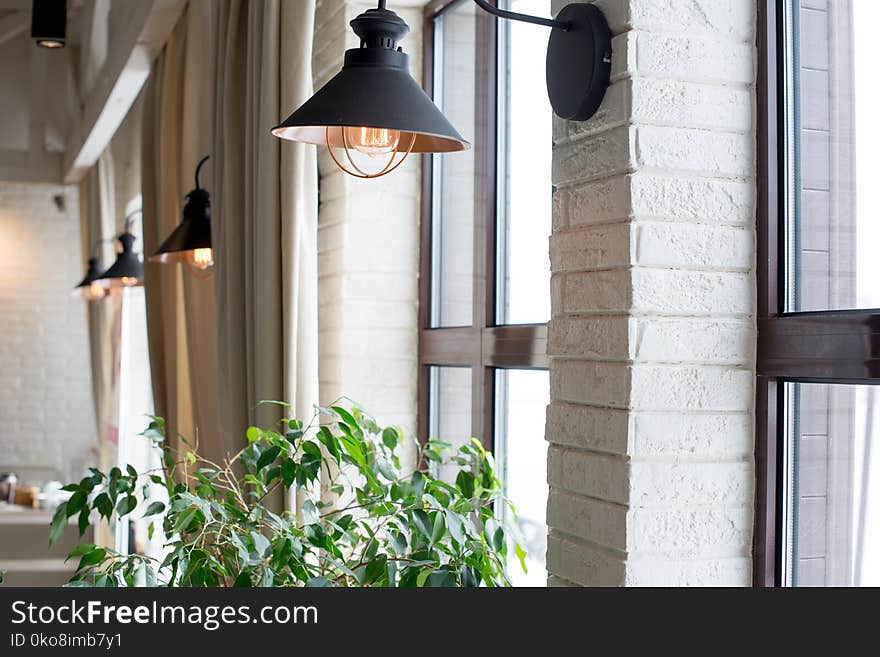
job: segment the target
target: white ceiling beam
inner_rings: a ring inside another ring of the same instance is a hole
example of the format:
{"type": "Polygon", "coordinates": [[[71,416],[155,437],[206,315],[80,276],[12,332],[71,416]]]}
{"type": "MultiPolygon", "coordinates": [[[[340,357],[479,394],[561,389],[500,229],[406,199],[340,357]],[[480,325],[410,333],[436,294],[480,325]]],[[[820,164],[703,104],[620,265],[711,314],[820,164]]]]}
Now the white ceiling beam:
{"type": "Polygon", "coordinates": [[[68,146],[63,168],[65,183],[78,183],[105,149],[136,99],[148,77],[152,62],[166,42],[185,5],[187,0],[145,0],[137,3],[127,16],[125,25],[111,34],[106,59],[87,98],[83,99],[81,116],[74,123],[68,142],[68,146]]]}
{"type": "Polygon", "coordinates": [[[18,11],[0,19],[0,45],[1,45],[27,31],[30,25],[30,15],[26,12],[22,11],[18,11]]]}

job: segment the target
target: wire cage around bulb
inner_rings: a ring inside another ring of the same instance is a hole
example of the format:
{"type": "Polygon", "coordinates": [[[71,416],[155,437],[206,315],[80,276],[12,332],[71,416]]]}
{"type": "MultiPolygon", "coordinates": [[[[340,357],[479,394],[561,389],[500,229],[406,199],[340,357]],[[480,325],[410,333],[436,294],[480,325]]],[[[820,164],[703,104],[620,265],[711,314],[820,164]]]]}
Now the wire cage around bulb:
{"type": "Polygon", "coordinates": [[[416,138],[415,133],[408,133],[408,144],[405,151],[400,150],[400,141],[405,138],[400,132],[381,128],[358,127],[326,128],[325,134],[328,151],[332,159],[341,170],[354,177],[366,179],[371,179],[381,177],[392,172],[402,165],[412,151],[416,138]],[[385,154],[389,156],[386,164],[379,171],[373,172],[366,171],[357,164],[352,156],[352,149],[372,157],[385,154]],[[360,143],[349,134],[353,129],[362,133],[373,132],[381,132],[390,135],[384,139],[374,140],[373,143],[393,141],[393,145],[387,151],[385,146],[373,145],[368,138],[362,138],[360,143]],[[352,169],[343,164],[334,152],[333,142],[337,140],[331,140],[331,131],[338,132],[346,158],[352,169]],[[398,155],[402,156],[394,162],[398,155]]]}

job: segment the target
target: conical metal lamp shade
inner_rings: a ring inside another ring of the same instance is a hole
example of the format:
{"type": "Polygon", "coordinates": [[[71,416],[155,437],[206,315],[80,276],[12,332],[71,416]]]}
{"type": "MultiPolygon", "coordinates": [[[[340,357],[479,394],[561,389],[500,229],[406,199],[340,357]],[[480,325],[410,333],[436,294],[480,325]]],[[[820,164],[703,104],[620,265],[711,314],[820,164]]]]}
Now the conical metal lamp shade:
{"type": "Polygon", "coordinates": [[[101,269],[97,258],[93,257],[88,260],[88,266],[86,274],[82,281],[76,286],[72,292],[72,296],[79,297],[88,301],[95,301],[104,297],[106,292],[103,285],[98,282],[101,275],[101,269]]]}
{"type": "Polygon", "coordinates": [[[183,211],[183,220],[149,259],[154,262],[173,263],[187,262],[188,253],[196,250],[212,248],[210,213],[210,197],[208,192],[202,189],[195,189],[187,195],[187,202],[183,211]]]}
{"type": "Polygon", "coordinates": [[[133,245],[136,238],[131,234],[126,232],[119,237],[119,241],[122,246],[122,250],[117,256],[116,260],[110,268],[101,275],[99,281],[107,287],[134,287],[143,285],[143,264],[138,255],[133,252],[133,245]]]}
{"type": "Polygon", "coordinates": [[[400,131],[400,144],[409,145],[414,135],[411,152],[440,153],[466,150],[470,147],[408,72],[408,56],[396,48],[397,40],[409,31],[408,26],[395,13],[385,9],[371,9],[350,22],[361,39],[361,47],[346,51],[343,69],[281,124],[272,129],[273,134],[281,138],[313,144],[344,148],[343,128],[379,128],[400,131]]]}

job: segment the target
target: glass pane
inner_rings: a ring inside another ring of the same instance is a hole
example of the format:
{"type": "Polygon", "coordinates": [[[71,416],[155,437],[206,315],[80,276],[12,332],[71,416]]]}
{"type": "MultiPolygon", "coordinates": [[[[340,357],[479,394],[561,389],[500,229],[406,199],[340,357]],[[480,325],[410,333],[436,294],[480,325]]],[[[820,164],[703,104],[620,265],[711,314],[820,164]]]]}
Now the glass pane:
{"type": "MultiPolygon", "coordinates": [[[[551,162],[552,152],[552,110],[545,89],[545,56],[550,29],[514,21],[499,21],[499,78],[499,203],[497,277],[497,323],[502,324],[542,323],[550,318],[550,267],[548,251],[551,228],[552,200],[551,162]]],[[[507,3],[512,11],[550,17],[550,0],[512,0],[507,3]]]]}
{"type": "Polygon", "coordinates": [[[548,488],[546,472],[547,446],[544,436],[546,408],[549,403],[549,375],[548,371],[516,370],[498,370],[496,374],[496,461],[500,468],[505,490],[517,509],[516,527],[519,537],[514,537],[527,552],[528,573],[524,573],[513,552],[513,545],[508,546],[511,557],[508,567],[508,574],[514,586],[545,587],[547,576],[545,562],[547,530],[546,515],[548,488]]]}
{"type": "MultiPolygon", "coordinates": [[[[432,257],[432,294],[431,325],[436,327],[467,326],[472,325],[473,273],[474,190],[474,149],[459,153],[434,156],[432,257]]],[[[477,44],[476,11],[474,2],[461,2],[444,12],[435,20],[435,63],[434,100],[463,137],[473,143],[476,107],[475,63],[477,59],[477,48],[484,48],[485,44],[477,44]]]]}
{"type": "Polygon", "coordinates": [[[787,0],[787,90],[786,124],[788,157],[787,170],[787,311],[806,311],[880,307],[880,260],[874,254],[880,242],[880,222],[876,221],[876,201],[871,192],[880,170],[875,156],[880,145],[880,126],[875,117],[880,108],[880,90],[876,83],[876,62],[880,60],[880,43],[873,31],[880,17],[880,3],[875,0],[847,0],[817,3],[813,0],[787,0]]]}
{"type": "MultiPolygon", "coordinates": [[[[458,446],[465,444],[470,440],[472,434],[471,397],[472,388],[471,369],[467,367],[431,367],[430,373],[429,428],[430,437],[439,438],[458,446]]],[[[439,469],[438,476],[453,484],[457,473],[456,467],[444,466],[439,469]]]]}
{"type": "Polygon", "coordinates": [[[880,586],[880,488],[876,479],[880,474],[880,450],[873,445],[878,439],[880,424],[877,386],[863,385],[786,384],[784,506],[784,584],[793,586],[880,586]]]}

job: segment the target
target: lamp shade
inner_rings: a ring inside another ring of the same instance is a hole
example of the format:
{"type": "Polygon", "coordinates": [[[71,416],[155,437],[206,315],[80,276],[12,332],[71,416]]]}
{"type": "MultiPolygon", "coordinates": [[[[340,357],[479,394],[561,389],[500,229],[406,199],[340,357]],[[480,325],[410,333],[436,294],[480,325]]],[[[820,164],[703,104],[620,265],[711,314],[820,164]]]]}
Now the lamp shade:
{"type": "Polygon", "coordinates": [[[343,69],[283,122],[271,130],[273,134],[283,139],[347,149],[352,144],[344,129],[376,129],[399,132],[399,144],[409,152],[440,153],[462,151],[470,147],[408,72],[409,58],[397,46],[397,41],[408,33],[409,27],[397,14],[384,8],[382,1],[379,8],[368,10],[350,22],[352,27],[361,40],[361,48],[346,50],[343,69]]]}
{"type": "Polygon", "coordinates": [[[200,252],[212,250],[211,227],[210,194],[205,190],[197,188],[191,191],[187,196],[187,201],[183,211],[183,220],[150,258],[150,261],[166,263],[187,263],[192,264],[200,256],[200,252]]]}
{"type": "Polygon", "coordinates": [[[130,232],[124,232],[118,239],[122,248],[112,266],[100,276],[99,280],[105,287],[112,288],[143,286],[143,264],[138,255],[132,250],[136,238],[130,232]]]}
{"type": "Polygon", "coordinates": [[[88,260],[88,266],[86,274],[82,281],[74,288],[73,295],[80,297],[87,301],[95,301],[103,298],[106,294],[106,290],[102,284],[98,282],[101,275],[101,271],[98,259],[93,257],[88,260]]]}

